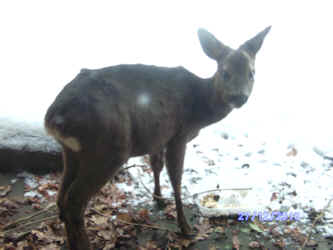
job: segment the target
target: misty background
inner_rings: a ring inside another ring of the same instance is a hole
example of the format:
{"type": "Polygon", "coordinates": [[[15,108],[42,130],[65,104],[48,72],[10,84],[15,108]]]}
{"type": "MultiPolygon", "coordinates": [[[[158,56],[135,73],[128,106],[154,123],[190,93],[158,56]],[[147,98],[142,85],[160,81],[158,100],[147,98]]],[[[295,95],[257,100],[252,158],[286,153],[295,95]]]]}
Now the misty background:
{"type": "Polygon", "coordinates": [[[274,137],[292,141],[297,141],[333,149],[332,92],[332,73],[333,43],[331,1],[161,1],[14,1],[0,2],[0,117],[12,117],[18,120],[42,121],[46,110],[60,90],[83,68],[99,68],[124,63],[139,63],[173,67],[181,65],[201,77],[210,77],[215,73],[216,63],[205,55],[200,46],[197,36],[197,28],[202,27],[213,33],[221,42],[235,49],[267,26],[272,25],[271,31],[267,36],[256,60],[256,80],[252,96],[244,107],[235,111],[221,122],[220,130],[225,126],[230,126],[234,129],[253,136],[274,137]]]}

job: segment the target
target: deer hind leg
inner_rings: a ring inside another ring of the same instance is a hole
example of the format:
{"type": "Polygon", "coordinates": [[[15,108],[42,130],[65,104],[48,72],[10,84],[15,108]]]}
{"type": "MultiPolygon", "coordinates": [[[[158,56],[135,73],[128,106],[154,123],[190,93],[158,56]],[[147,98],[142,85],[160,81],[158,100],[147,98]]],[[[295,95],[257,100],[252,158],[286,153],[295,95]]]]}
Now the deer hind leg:
{"type": "Polygon", "coordinates": [[[72,250],[89,250],[90,248],[89,240],[84,225],[84,213],[89,200],[93,195],[97,193],[100,188],[113,176],[125,161],[125,159],[109,160],[105,157],[99,157],[85,153],[85,156],[79,155],[80,165],[79,170],[74,180],[65,195],[64,200],[64,219],[69,248],[72,250]]]}
{"type": "Polygon", "coordinates": [[[79,166],[79,162],[74,152],[66,148],[64,148],[63,155],[63,163],[64,167],[62,181],[58,194],[57,199],[57,203],[59,210],[59,217],[63,222],[64,220],[64,199],[66,192],[70,186],[73,182],[77,174],[79,166]]]}
{"type": "Polygon", "coordinates": [[[183,166],[186,147],[186,140],[181,140],[173,139],[168,145],[166,153],[166,165],[172,186],[174,190],[175,202],[176,202],[177,218],[178,224],[183,234],[188,235],[191,233],[191,228],[188,223],[185,217],[183,210],[183,206],[181,198],[181,182],[183,171],[183,166]]]}
{"type": "Polygon", "coordinates": [[[150,157],[150,161],[154,176],[154,180],[155,184],[153,197],[155,201],[157,201],[160,206],[163,206],[164,204],[163,198],[161,193],[160,180],[160,174],[163,168],[164,164],[164,150],[161,151],[155,154],[151,154],[150,157]]]}

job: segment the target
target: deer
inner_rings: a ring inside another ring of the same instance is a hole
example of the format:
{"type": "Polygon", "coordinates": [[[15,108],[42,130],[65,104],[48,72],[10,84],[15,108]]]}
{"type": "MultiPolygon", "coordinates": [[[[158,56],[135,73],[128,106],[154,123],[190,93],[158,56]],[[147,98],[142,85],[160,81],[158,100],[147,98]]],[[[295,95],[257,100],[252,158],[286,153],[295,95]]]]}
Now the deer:
{"type": "Polygon", "coordinates": [[[110,178],[114,177],[123,164],[131,157],[149,155],[155,183],[153,197],[157,202],[163,200],[159,179],[161,170],[166,166],[174,194],[178,225],[183,235],[191,235],[192,230],[184,214],[181,196],[181,184],[186,144],[198,135],[199,130],[223,119],[233,110],[242,107],[247,101],[252,91],[254,83],[256,55],[272,26],[269,26],[236,49],[232,49],[218,40],[213,34],[202,28],[198,29],[198,35],[201,46],[206,55],[217,62],[217,71],[211,78],[200,78],[183,67],[163,67],[139,64],[123,64],[97,69],[82,69],[77,76],[62,89],[48,109],[44,119],[45,130],[61,144],[64,170],[57,198],[60,219],[65,225],[68,246],[72,250],[90,250],[90,244],[84,224],[84,214],[88,202],[110,178]]]}

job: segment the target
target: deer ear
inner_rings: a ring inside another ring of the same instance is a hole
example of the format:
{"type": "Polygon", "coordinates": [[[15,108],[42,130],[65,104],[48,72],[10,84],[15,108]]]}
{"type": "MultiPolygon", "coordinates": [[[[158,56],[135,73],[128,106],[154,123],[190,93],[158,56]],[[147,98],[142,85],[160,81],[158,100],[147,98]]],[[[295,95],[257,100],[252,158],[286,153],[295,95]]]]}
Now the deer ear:
{"type": "Polygon", "coordinates": [[[254,37],[251,39],[247,41],[242,45],[239,48],[247,52],[250,56],[254,58],[261,47],[264,39],[270,30],[271,28],[271,26],[269,26],[259,33],[254,37]]]}
{"type": "Polygon", "coordinates": [[[218,40],[210,33],[206,30],[201,28],[198,31],[198,35],[200,42],[202,48],[206,55],[211,58],[217,61],[226,55],[230,50],[230,48],[224,45],[218,40]]]}

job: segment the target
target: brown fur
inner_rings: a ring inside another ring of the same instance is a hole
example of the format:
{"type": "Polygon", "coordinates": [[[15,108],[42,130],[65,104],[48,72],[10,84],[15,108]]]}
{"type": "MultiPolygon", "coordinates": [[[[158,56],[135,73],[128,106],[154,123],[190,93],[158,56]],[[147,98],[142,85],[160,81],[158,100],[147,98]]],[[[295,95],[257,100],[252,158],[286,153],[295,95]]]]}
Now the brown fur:
{"type": "Polygon", "coordinates": [[[155,178],[154,199],[161,199],[159,176],[164,164],[164,157],[175,195],[178,225],[184,234],[189,234],[191,229],[184,216],[180,192],[186,143],[196,137],[200,129],[224,118],[236,107],[241,107],[247,100],[252,90],[255,56],[270,28],[270,26],[245,43],[237,51],[225,46],[206,30],[200,29],[198,33],[201,44],[206,54],[218,62],[218,70],[212,78],[202,79],[181,67],[171,68],[142,65],[120,65],[94,70],[82,70],[59,94],[54,102],[49,108],[45,117],[45,128],[63,145],[64,173],[62,185],[58,195],[58,204],[60,211],[60,217],[65,223],[70,250],[83,250],[90,249],[83,218],[85,208],[89,200],[117,171],[131,156],[149,154],[155,178]]]}

